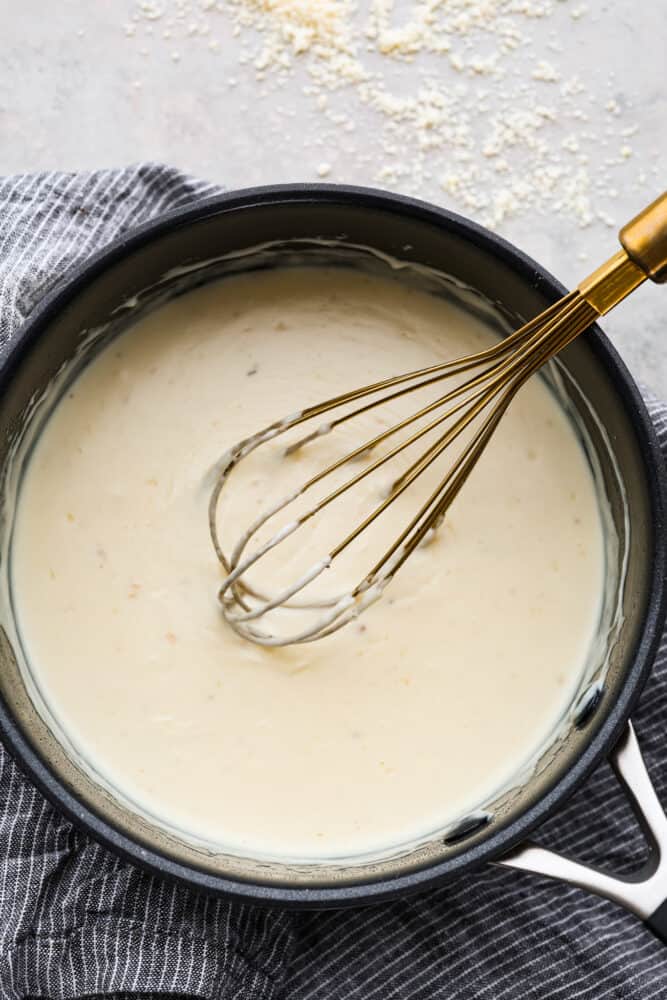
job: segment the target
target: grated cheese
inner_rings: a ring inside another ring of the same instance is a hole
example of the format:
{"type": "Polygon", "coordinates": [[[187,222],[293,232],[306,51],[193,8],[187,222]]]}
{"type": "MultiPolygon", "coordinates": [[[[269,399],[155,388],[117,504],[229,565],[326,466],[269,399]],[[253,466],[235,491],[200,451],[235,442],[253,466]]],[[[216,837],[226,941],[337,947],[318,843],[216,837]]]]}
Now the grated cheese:
{"type": "MultiPolygon", "coordinates": [[[[170,58],[196,70],[200,47],[214,54],[220,51],[219,33],[232,37],[243,81],[253,78],[262,85],[254,95],[267,103],[267,116],[284,124],[294,113],[275,99],[290,80],[310,103],[319,123],[316,137],[303,135],[304,154],[314,144],[329,156],[314,168],[320,178],[334,170],[341,181],[350,162],[371,181],[423,196],[426,188],[440,190],[449,202],[493,228],[512,218],[548,211],[584,225],[608,219],[603,210],[610,189],[623,183],[618,171],[629,171],[632,151],[626,139],[637,131],[613,124],[623,113],[611,78],[592,93],[577,75],[564,75],[558,60],[564,48],[559,41],[585,29],[587,6],[567,0],[368,0],[357,5],[351,0],[163,0],[162,4],[141,0],[132,4],[123,24],[127,37],[141,43],[156,39],[153,25],[161,20],[164,38],[178,43],[170,58]],[[536,21],[546,22],[551,33],[543,51],[535,51],[530,31],[536,21]],[[616,151],[616,156],[601,156],[601,147],[616,151]]],[[[232,89],[240,81],[234,76],[222,82],[232,89]]]]}

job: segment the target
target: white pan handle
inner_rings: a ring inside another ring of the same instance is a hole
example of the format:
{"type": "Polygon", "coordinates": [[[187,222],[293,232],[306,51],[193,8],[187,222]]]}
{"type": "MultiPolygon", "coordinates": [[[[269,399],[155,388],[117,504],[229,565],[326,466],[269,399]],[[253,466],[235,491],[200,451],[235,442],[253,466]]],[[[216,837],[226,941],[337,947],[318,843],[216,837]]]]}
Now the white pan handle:
{"type": "Polygon", "coordinates": [[[648,857],[644,865],[629,876],[613,876],[530,842],[525,843],[503,857],[497,864],[528,871],[561,880],[612,900],[636,914],[663,942],[667,943],[667,817],[659,801],[645,765],[633,727],[628,723],[625,732],[610,757],[610,762],[644,832],[649,849],[648,857]]]}

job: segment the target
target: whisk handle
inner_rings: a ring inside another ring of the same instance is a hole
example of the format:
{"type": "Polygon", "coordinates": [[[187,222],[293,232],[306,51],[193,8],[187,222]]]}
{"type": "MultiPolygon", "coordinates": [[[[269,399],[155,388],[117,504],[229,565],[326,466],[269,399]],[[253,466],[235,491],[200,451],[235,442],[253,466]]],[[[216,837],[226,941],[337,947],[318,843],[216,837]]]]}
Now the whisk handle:
{"type": "Polygon", "coordinates": [[[667,283],[667,192],[665,192],[621,229],[619,235],[620,241],[628,256],[649,278],[658,283],[667,283]]]}

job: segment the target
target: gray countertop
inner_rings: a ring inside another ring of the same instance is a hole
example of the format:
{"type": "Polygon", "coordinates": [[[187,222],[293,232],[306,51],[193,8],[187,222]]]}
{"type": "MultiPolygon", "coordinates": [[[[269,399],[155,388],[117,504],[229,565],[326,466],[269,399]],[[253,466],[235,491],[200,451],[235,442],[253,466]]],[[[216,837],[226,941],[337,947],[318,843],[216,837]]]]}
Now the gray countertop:
{"type": "MultiPolygon", "coordinates": [[[[616,250],[616,228],[667,186],[663,165],[667,160],[667,93],[664,69],[667,5],[660,0],[642,4],[625,0],[525,0],[512,4],[498,0],[425,0],[359,3],[354,11],[345,0],[173,0],[155,3],[24,0],[0,0],[0,172],[93,168],[150,159],[165,161],[233,187],[294,180],[345,182],[389,187],[441,203],[491,226],[538,259],[569,286],[616,250]]],[[[603,322],[635,376],[659,394],[667,397],[667,294],[664,288],[645,286],[603,322]]]]}

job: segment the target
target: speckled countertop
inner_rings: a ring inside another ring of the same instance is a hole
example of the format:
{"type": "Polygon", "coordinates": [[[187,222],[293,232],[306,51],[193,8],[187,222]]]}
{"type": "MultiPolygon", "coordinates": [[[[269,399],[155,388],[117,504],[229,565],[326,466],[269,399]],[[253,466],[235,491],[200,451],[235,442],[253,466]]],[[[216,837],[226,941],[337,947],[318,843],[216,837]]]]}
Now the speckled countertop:
{"type": "MultiPolygon", "coordinates": [[[[664,73],[667,3],[630,0],[445,0],[361,0],[354,9],[346,0],[168,0],[161,2],[59,0],[58,5],[39,0],[0,0],[0,173],[119,165],[143,159],[162,160],[233,187],[294,180],[346,182],[390,187],[443,204],[492,226],[571,285],[616,249],[616,228],[667,186],[667,90],[664,73]]],[[[636,377],[667,398],[667,289],[651,286],[640,290],[603,323],[636,377]]]]}

